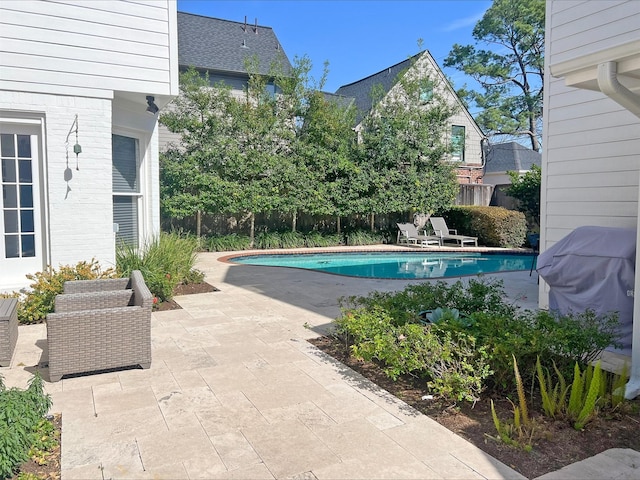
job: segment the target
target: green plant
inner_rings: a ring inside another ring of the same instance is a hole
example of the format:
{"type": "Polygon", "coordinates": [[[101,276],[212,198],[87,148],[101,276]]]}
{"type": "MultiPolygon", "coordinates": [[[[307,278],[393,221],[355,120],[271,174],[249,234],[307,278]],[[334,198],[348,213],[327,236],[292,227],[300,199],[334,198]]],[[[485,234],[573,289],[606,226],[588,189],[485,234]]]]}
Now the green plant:
{"type": "Polygon", "coordinates": [[[305,235],[305,245],[308,247],[324,247],[342,245],[342,236],[337,234],[333,234],[327,235],[314,230],[310,232],[305,235]]]}
{"type": "Polygon", "coordinates": [[[426,379],[429,387],[433,392],[449,399],[476,402],[482,390],[485,378],[491,374],[484,350],[477,347],[473,338],[463,333],[453,333],[425,327],[417,323],[395,324],[391,315],[381,305],[370,308],[347,309],[336,321],[336,333],[344,338],[349,345],[354,356],[368,360],[376,359],[382,363],[385,372],[392,380],[406,374],[426,379]]]}
{"type": "Polygon", "coordinates": [[[29,451],[34,445],[38,448],[50,446],[48,439],[43,441],[39,435],[45,429],[50,430],[48,426],[44,428],[43,419],[51,405],[51,398],[44,392],[42,378],[37,373],[30,381],[27,389],[21,390],[16,388],[6,389],[2,378],[0,375],[0,478],[10,478],[18,465],[28,459],[29,451]]]}
{"type": "Polygon", "coordinates": [[[384,241],[383,237],[379,234],[368,231],[360,230],[356,230],[347,233],[345,238],[346,244],[352,246],[371,245],[380,244],[384,241]]]}
{"type": "Polygon", "coordinates": [[[602,398],[602,378],[600,362],[599,360],[595,366],[589,365],[582,373],[578,363],[575,364],[574,373],[574,377],[566,413],[569,418],[573,423],[574,429],[581,430],[585,425],[596,413],[596,406],[599,399],[602,398]]]}
{"type": "Polygon", "coordinates": [[[508,247],[519,247],[525,243],[527,228],[526,218],[523,213],[499,207],[489,206],[458,206],[450,209],[444,214],[449,225],[468,235],[477,236],[480,244],[489,246],[508,247]]]}
{"type": "Polygon", "coordinates": [[[250,248],[250,236],[234,234],[229,234],[231,235],[209,236],[202,240],[202,244],[205,249],[210,252],[219,251],[238,251],[245,250],[250,248]]]}
{"type": "Polygon", "coordinates": [[[305,246],[305,236],[298,232],[289,231],[280,233],[280,248],[300,248],[305,246]]]}
{"type": "Polygon", "coordinates": [[[256,248],[263,249],[277,249],[281,247],[281,238],[279,233],[273,232],[263,231],[256,235],[255,244],[256,248]]]}
{"type": "Polygon", "coordinates": [[[101,278],[110,278],[116,276],[116,271],[110,268],[103,271],[97,260],[93,259],[89,262],[83,261],[73,265],[60,266],[57,270],[51,267],[44,271],[26,275],[32,282],[26,291],[18,296],[19,300],[17,311],[18,319],[21,324],[30,324],[42,322],[48,313],[53,312],[55,296],[63,292],[64,282],[72,280],[89,280],[101,278]]]}
{"type": "Polygon", "coordinates": [[[548,370],[543,369],[539,356],[536,363],[536,369],[542,404],[543,410],[548,417],[555,418],[559,414],[564,411],[566,403],[566,397],[568,388],[564,377],[553,362],[553,367],[559,381],[554,383],[548,370]]]}
{"type": "Polygon", "coordinates": [[[185,236],[178,233],[163,233],[154,238],[140,248],[125,244],[120,244],[117,249],[116,256],[117,270],[123,276],[129,276],[132,270],[140,270],[151,292],[162,301],[171,299],[176,286],[193,275],[197,276],[197,273],[191,273],[196,260],[196,253],[198,244],[197,239],[191,236],[185,236]]]}
{"type": "Polygon", "coordinates": [[[527,450],[532,450],[532,441],[534,430],[534,423],[529,416],[526,398],[524,391],[524,387],[515,356],[513,356],[513,371],[517,387],[518,405],[509,399],[512,406],[513,418],[512,422],[501,422],[496,413],[493,401],[491,399],[491,406],[492,418],[500,439],[505,443],[511,445],[522,445],[527,450]]]}

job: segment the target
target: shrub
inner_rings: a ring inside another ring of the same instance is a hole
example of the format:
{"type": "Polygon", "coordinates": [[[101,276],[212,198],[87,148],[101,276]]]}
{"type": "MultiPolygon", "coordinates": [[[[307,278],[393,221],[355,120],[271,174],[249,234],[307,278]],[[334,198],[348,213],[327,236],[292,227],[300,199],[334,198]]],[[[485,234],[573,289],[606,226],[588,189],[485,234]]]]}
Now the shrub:
{"type": "Polygon", "coordinates": [[[27,275],[28,279],[34,281],[22,294],[16,293],[10,294],[19,298],[17,313],[19,324],[30,324],[42,322],[48,313],[53,312],[54,308],[55,296],[63,292],[64,282],[72,280],[89,280],[101,278],[109,278],[117,276],[115,270],[110,268],[103,271],[97,260],[93,259],[89,262],[80,262],[75,265],[60,266],[58,270],[51,268],[41,272],[27,275]]]}
{"type": "Polygon", "coordinates": [[[452,207],[445,215],[449,228],[457,228],[461,234],[477,236],[479,243],[487,246],[504,247],[521,247],[526,241],[527,223],[523,213],[499,207],[471,206],[452,207]]]}
{"type": "Polygon", "coordinates": [[[204,249],[211,252],[232,251],[236,251],[249,249],[250,245],[250,236],[234,234],[228,234],[230,235],[212,236],[207,237],[201,241],[204,249]]]}
{"type": "Polygon", "coordinates": [[[300,248],[305,247],[305,239],[304,235],[298,232],[292,231],[288,231],[279,233],[280,237],[280,248],[300,248]]]}
{"type": "Polygon", "coordinates": [[[337,234],[323,234],[319,232],[315,231],[311,231],[305,235],[305,243],[307,247],[321,247],[338,246],[343,244],[343,239],[341,235],[337,234]]]}
{"type": "Polygon", "coordinates": [[[6,389],[2,378],[0,375],[0,478],[11,478],[17,467],[29,458],[29,451],[34,446],[39,449],[47,446],[44,442],[49,440],[41,433],[43,429],[50,431],[52,427],[47,428],[43,419],[51,405],[50,396],[44,393],[43,381],[37,373],[31,380],[26,390],[21,390],[16,388],[6,389]]]}
{"type": "Polygon", "coordinates": [[[434,330],[416,323],[406,323],[402,325],[395,325],[391,316],[380,306],[371,309],[361,308],[347,311],[336,321],[338,333],[351,343],[350,347],[354,356],[368,360],[375,359],[383,363],[384,372],[392,379],[408,374],[426,379],[428,387],[435,393],[454,400],[476,401],[483,387],[483,381],[490,373],[483,350],[475,348],[475,339],[462,333],[454,335],[449,332],[440,335],[434,330]]]}
{"type": "Polygon", "coordinates": [[[360,230],[357,230],[346,233],[346,244],[350,246],[373,245],[380,244],[384,243],[384,238],[381,234],[377,233],[373,233],[369,231],[360,230]]]}
{"type": "Polygon", "coordinates": [[[337,331],[351,346],[353,353],[366,359],[376,359],[384,363],[385,371],[392,377],[408,373],[430,379],[430,387],[447,396],[470,399],[485,387],[508,392],[517,392],[517,383],[513,375],[513,360],[517,362],[524,384],[533,385],[538,357],[544,360],[544,367],[557,366],[557,371],[568,372],[576,361],[582,365],[594,358],[607,346],[614,345],[617,337],[615,316],[598,317],[591,311],[573,315],[555,315],[542,311],[518,312],[516,308],[504,301],[502,282],[471,278],[466,285],[459,281],[451,285],[441,282],[412,285],[399,292],[373,292],[364,297],[340,298],[342,314],[336,321],[337,331]],[[425,310],[450,313],[440,315],[437,321],[428,327],[422,326],[419,314],[425,310]],[[442,359],[446,364],[437,364],[435,359],[442,359]]]}
{"type": "Polygon", "coordinates": [[[196,259],[196,253],[198,242],[194,237],[182,235],[178,233],[162,233],[140,248],[124,244],[119,245],[116,252],[117,271],[123,276],[129,276],[132,270],[140,270],[150,291],[161,301],[172,299],[174,288],[186,279],[192,278],[192,272],[196,259]]]}
{"type": "Polygon", "coordinates": [[[254,245],[255,243],[255,248],[262,249],[276,249],[280,247],[280,238],[278,234],[274,232],[261,232],[256,235],[254,245]]]}
{"type": "Polygon", "coordinates": [[[493,388],[511,390],[515,388],[512,372],[512,356],[516,358],[526,384],[533,383],[538,356],[545,361],[543,366],[550,368],[554,365],[565,375],[569,375],[574,362],[578,362],[583,365],[595,358],[609,345],[615,345],[617,337],[615,316],[598,317],[591,310],[581,314],[557,315],[544,311],[528,311],[515,315],[487,311],[471,313],[468,325],[462,327],[458,324],[448,325],[438,325],[438,328],[459,330],[460,328],[477,339],[478,344],[485,346],[493,373],[490,379],[493,388]]]}

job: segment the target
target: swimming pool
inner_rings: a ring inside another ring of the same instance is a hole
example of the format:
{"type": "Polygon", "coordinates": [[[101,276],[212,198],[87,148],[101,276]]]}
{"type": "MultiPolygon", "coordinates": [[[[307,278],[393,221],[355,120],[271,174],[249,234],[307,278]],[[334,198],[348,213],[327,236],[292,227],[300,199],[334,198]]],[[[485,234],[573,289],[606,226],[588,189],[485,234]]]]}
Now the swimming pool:
{"type": "Polygon", "coordinates": [[[230,258],[230,262],[242,264],[299,268],[347,276],[371,278],[400,279],[428,279],[454,277],[484,273],[530,270],[533,256],[524,254],[506,254],[467,252],[463,253],[447,252],[416,253],[410,252],[399,253],[369,252],[353,253],[286,254],[262,254],[241,256],[230,258]]]}

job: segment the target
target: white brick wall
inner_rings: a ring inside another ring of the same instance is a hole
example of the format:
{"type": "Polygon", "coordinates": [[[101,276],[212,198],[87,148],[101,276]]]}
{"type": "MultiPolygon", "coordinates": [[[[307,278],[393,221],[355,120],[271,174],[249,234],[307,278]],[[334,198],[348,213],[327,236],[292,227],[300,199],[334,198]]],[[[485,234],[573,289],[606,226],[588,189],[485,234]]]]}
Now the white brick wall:
{"type": "Polygon", "coordinates": [[[107,99],[96,99],[15,92],[3,92],[0,96],[0,111],[40,113],[44,115],[46,135],[40,168],[44,187],[48,186],[48,194],[43,207],[42,215],[48,218],[48,232],[45,232],[51,264],[55,266],[96,258],[107,267],[115,263],[115,254],[112,227],[111,168],[111,101],[107,99]],[[83,152],[78,156],[78,170],[76,170],[76,155],[72,152],[76,134],[69,135],[68,166],[65,141],[74,121],[75,114],[78,114],[79,129],[78,140],[83,152]]]}
{"type": "MultiPolygon", "coordinates": [[[[140,212],[142,240],[156,236],[160,232],[159,200],[158,131],[156,117],[146,114],[142,108],[116,96],[115,100],[2,91],[0,95],[0,118],[9,114],[14,118],[34,114],[44,117],[45,136],[42,143],[44,151],[40,154],[40,168],[44,195],[42,214],[46,225],[44,231],[46,247],[42,268],[49,263],[55,267],[96,259],[106,268],[115,266],[115,240],[113,230],[112,191],[112,132],[138,138],[140,147],[141,163],[140,181],[143,198],[140,212]],[[75,132],[69,135],[67,160],[66,138],[72,128],[76,113],[78,117],[78,142],[82,148],[77,160],[72,148],[76,141],[75,132]]],[[[6,287],[8,282],[0,277],[0,285],[6,287]]]]}

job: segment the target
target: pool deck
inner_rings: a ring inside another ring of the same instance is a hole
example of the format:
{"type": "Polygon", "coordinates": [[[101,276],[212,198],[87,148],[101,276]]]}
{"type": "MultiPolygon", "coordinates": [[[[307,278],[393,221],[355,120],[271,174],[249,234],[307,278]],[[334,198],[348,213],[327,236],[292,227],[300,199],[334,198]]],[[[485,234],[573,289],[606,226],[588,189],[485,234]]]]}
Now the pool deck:
{"type": "MultiPolygon", "coordinates": [[[[200,254],[197,265],[220,291],[175,298],[183,309],[152,313],[152,364],[149,370],[126,370],[48,382],[47,361],[45,324],[20,326],[18,344],[10,368],[0,368],[7,386],[24,387],[34,371],[40,369],[53,400],[52,411],[63,414],[62,479],[197,479],[272,479],[276,478],[319,479],[494,479],[523,479],[523,476],[304,341],[329,331],[338,312],[338,297],[401,289],[410,284],[426,281],[366,279],[331,275],[305,270],[231,264],[218,261],[227,254],[200,254]]],[[[602,478],[602,464],[619,478],[637,478],[638,452],[617,449],[553,473],[548,478],[602,478]]],[[[507,297],[522,308],[537,308],[537,276],[526,271],[490,275],[504,280],[507,297]]]]}

